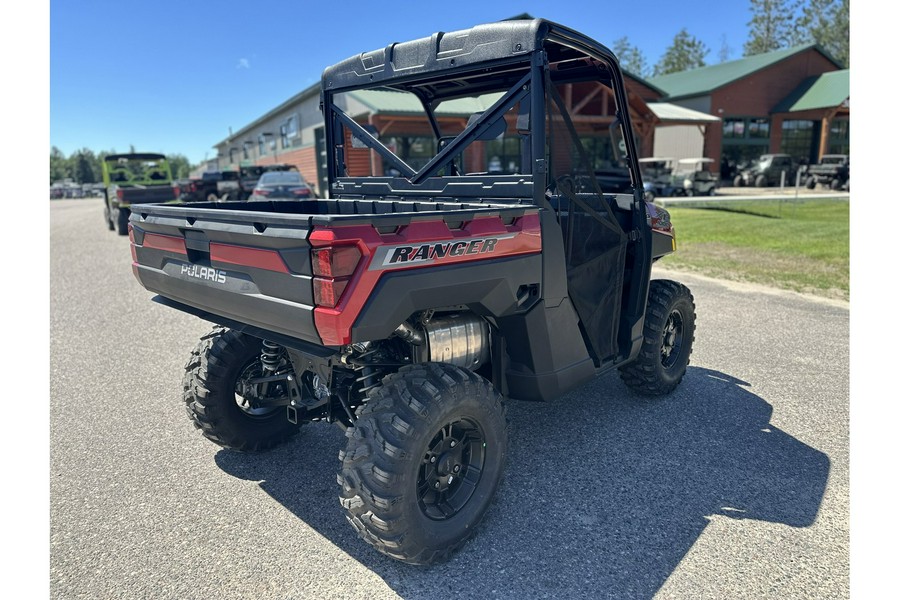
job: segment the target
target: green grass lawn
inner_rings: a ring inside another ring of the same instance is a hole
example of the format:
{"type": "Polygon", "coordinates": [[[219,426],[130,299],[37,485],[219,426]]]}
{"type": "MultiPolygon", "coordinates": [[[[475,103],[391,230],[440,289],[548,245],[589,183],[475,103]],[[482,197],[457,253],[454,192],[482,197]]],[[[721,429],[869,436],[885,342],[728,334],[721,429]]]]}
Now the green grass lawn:
{"type": "Polygon", "coordinates": [[[783,201],[711,202],[701,207],[668,206],[676,232],[677,252],[660,260],[661,267],[687,270],[718,278],[757,283],[836,299],[849,300],[849,202],[845,200],[800,200],[783,201]]]}

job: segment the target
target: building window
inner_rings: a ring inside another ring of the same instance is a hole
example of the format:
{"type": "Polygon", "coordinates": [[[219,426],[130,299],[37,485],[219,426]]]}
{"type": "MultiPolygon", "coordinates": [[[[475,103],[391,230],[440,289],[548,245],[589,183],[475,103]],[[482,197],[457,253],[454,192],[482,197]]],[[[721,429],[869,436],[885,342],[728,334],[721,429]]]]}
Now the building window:
{"type": "MultiPolygon", "coordinates": [[[[594,170],[609,168],[614,164],[615,158],[612,149],[612,144],[608,136],[603,136],[597,137],[594,136],[590,137],[580,137],[580,141],[585,151],[586,157],[594,170]]],[[[573,157],[575,151],[573,147],[572,152],[573,157]]]]}
{"type": "Polygon", "coordinates": [[[520,167],[521,157],[521,138],[518,136],[505,136],[499,139],[492,140],[487,143],[486,154],[487,162],[486,171],[491,174],[518,174],[522,172],[520,167]]]}
{"type": "Polygon", "coordinates": [[[809,160],[815,157],[814,145],[815,135],[815,125],[813,121],[809,120],[785,120],[782,125],[782,129],[781,152],[790,155],[796,159],[800,160],[804,159],[809,160]]]}
{"type": "Polygon", "coordinates": [[[258,143],[257,141],[258,149],[258,156],[265,156],[267,153],[265,139],[265,135],[261,134],[258,137],[258,143]]]}
{"type": "MultiPolygon", "coordinates": [[[[393,136],[382,139],[382,143],[412,168],[417,170],[422,168],[436,153],[436,148],[435,139],[431,137],[419,136],[393,136]]],[[[391,170],[390,166],[386,164],[386,170],[391,170]]]]}
{"type": "Polygon", "coordinates": [[[832,121],[829,128],[828,149],[828,154],[849,154],[849,120],[845,119],[837,119],[832,121]]]}
{"type": "Polygon", "coordinates": [[[744,119],[726,119],[723,123],[723,138],[744,138],[745,124],[744,119]]]}
{"type": "Polygon", "coordinates": [[[297,115],[291,115],[280,125],[280,132],[282,148],[285,149],[290,147],[295,144],[294,139],[299,136],[299,120],[297,115]]]}
{"type": "Polygon", "coordinates": [[[769,139],[769,119],[758,118],[756,119],[749,119],[747,130],[748,137],[754,138],[769,139]]]}
{"type": "Polygon", "coordinates": [[[723,120],[723,138],[736,140],[743,139],[768,139],[770,128],[768,118],[731,118],[723,120]]]}

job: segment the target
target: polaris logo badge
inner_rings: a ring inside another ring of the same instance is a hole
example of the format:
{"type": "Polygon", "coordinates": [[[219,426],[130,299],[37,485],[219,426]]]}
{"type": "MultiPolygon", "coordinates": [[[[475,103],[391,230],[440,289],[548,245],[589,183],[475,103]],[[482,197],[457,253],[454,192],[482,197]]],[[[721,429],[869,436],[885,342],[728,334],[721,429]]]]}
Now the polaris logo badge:
{"type": "Polygon", "coordinates": [[[209,267],[201,267],[197,265],[191,265],[183,264],[181,267],[181,274],[204,280],[213,281],[217,283],[224,284],[226,281],[226,272],[224,271],[209,267]]]}
{"type": "Polygon", "coordinates": [[[383,246],[379,247],[371,268],[377,270],[406,267],[407,266],[439,262],[443,259],[494,253],[497,245],[500,240],[511,238],[515,235],[502,235],[489,237],[426,243],[413,245],[383,246]]]}

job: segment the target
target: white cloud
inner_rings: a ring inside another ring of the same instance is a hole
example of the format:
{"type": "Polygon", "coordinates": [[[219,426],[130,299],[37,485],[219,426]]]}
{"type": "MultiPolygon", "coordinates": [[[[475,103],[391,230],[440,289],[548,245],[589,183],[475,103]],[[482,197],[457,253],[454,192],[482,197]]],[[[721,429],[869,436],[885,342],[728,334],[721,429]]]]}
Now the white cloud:
{"type": "Polygon", "coordinates": [[[250,69],[250,64],[249,59],[245,58],[240,58],[236,66],[237,69],[250,69]]]}

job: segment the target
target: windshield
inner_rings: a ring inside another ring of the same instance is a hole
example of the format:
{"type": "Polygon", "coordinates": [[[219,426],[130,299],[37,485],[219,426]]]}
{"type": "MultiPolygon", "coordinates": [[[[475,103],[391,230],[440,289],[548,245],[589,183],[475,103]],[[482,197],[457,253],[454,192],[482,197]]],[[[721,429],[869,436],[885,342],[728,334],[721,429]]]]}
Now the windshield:
{"type": "Polygon", "coordinates": [[[118,157],[120,158],[105,161],[106,168],[110,182],[120,184],[134,184],[149,185],[166,183],[171,183],[171,173],[167,162],[161,158],[140,158],[118,157]]]}

